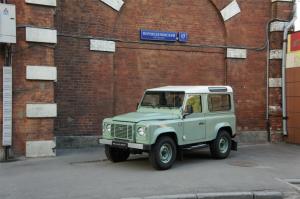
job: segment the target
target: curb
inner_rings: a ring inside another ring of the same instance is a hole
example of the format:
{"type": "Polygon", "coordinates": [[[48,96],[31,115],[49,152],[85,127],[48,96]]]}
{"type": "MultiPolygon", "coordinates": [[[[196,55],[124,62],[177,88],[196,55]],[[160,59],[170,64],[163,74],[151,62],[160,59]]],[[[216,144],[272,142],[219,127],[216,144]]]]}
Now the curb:
{"type": "Polygon", "coordinates": [[[139,197],[125,198],[122,199],[283,199],[283,194],[280,192],[258,191],[260,192],[232,192],[208,193],[188,194],[170,195],[158,196],[142,197],[144,198],[139,197]]]}

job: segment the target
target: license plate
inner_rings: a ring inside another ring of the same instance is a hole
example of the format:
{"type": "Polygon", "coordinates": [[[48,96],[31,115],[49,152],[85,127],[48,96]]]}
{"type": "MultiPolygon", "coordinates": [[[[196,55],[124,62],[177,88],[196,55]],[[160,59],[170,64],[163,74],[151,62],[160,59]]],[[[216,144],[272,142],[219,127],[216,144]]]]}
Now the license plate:
{"type": "Polygon", "coordinates": [[[112,146],[120,148],[127,148],[128,146],[128,144],[124,142],[120,142],[114,141],[112,142],[112,146]]]}

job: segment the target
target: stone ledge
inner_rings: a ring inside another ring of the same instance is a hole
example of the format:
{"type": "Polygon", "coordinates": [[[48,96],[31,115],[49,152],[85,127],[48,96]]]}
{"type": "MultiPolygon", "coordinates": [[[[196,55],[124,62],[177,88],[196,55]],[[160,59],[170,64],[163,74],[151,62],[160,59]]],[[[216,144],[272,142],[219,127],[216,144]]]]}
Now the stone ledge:
{"type": "Polygon", "coordinates": [[[101,137],[99,136],[57,136],[56,139],[56,146],[58,149],[67,148],[75,148],[92,147],[99,146],[98,139],[101,137]]]}
{"type": "Polygon", "coordinates": [[[267,131],[242,131],[238,133],[235,139],[238,143],[250,144],[254,144],[267,143],[268,141],[268,135],[267,131]]]}

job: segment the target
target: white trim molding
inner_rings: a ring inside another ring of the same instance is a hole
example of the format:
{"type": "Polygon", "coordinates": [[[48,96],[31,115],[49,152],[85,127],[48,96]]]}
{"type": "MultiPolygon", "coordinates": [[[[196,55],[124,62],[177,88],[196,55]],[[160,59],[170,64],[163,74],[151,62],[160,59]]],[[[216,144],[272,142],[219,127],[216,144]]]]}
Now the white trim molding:
{"type": "Polygon", "coordinates": [[[29,118],[53,118],[57,117],[57,104],[27,104],[26,107],[26,116],[29,118]]]}
{"type": "Polygon", "coordinates": [[[101,40],[91,39],[90,42],[90,50],[92,51],[96,51],[111,52],[115,52],[116,50],[116,43],[113,41],[101,40]]]}
{"type": "Polygon", "coordinates": [[[230,19],[236,15],[241,12],[241,10],[239,6],[239,5],[236,0],[234,0],[224,8],[221,10],[221,14],[223,18],[224,21],[226,21],[230,19]]]}
{"type": "Polygon", "coordinates": [[[56,142],[53,140],[44,140],[42,141],[26,141],[26,157],[32,158],[41,157],[51,157],[56,156],[55,148],[56,146],[56,142]]]}
{"type": "Polygon", "coordinates": [[[112,8],[117,11],[121,11],[120,10],[122,7],[124,3],[124,1],[122,0],[101,0],[102,2],[106,4],[112,8]]]}
{"type": "Polygon", "coordinates": [[[57,68],[53,66],[32,66],[28,65],[26,68],[26,79],[29,80],[49,80],[56,81],[57,79],[57,68]]]}
{"type": "Polygon", "coordinates": [[[246,59],[247,57],[247,50],[245,49],[239,49],[231,48],[227,48],[227,58],[231,58],[242,59],[246,59]]]}
{"type": "Polygon", "coordinates": [[[28,42],[32,42],[49,43],[57,43],[57,30],[48,29],[42,28],[26,27],[26,41],[28,42]]]}

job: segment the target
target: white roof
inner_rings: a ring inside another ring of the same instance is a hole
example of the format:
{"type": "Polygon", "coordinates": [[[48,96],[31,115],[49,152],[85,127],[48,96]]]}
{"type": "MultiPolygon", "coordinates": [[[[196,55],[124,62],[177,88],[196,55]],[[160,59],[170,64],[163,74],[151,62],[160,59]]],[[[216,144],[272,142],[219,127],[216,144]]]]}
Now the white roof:
{"type": "Polygon", "coordinates": [[[232,87],[228,86],[164,86],[166,87],[161,87],[149,89],[146,90],[149,91],[166,91],[177,92],[194,93],[205,93],[222,92],[227,92],[232,93],[233,91],[232,87]]]}

